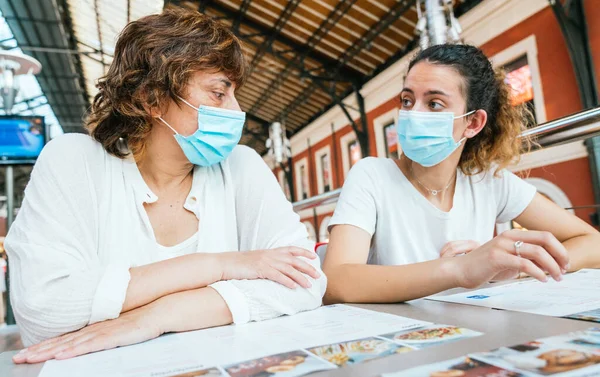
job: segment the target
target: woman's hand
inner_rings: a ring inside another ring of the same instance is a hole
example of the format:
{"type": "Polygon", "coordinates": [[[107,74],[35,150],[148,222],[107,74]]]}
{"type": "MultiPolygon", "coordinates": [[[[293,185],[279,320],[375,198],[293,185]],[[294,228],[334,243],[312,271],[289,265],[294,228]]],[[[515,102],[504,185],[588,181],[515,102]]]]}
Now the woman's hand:
{"type": "Polygon", "coordinates": [[[12,358],[15,364],[44,362],[51,359],[61,360],[98,351],[139,343],[160,336],[163,332],[160,326],[160,316],[156,314],[155,307],[151,304],[123,314],[118,318],[97,323],[83,328],[77,331],[54,338],[25,349],[12,358]]]}
{"type": "Polygon", "coordinates": [[[299,285],[305,288],[311,287],[311,282],[302,274],[306,274],[314,279],[318,279],[320,275],[315,268],[299,257],[313,259],[317,258],[316,253],[296,247],[290,246],[276,249],[226,253],[222,254],[223,271],[221,280],[262,279],[267,279],[281,284],[291,289],[295,288],[299,285]]]}
{"type": "Polygon", "coordinates": [[[440,258],[450,257],[454,257],[458,255],[467,254],[473,250],[481,246],[477,241],[471,240],[467,240],[463,241],[452,241],[445,244],[440,253],[440,258]]]}
{"type": "Polygon", "coordinates": [[[562,280],[562,275],[569,269],[569,256],[567,250],[552,234],[547,232],[511,230],[503,233],[497,237],[460,258],[456,258],[456,264],[458,268],[458,285],[465,288],[475,288],[480,285],[493,280],[503,280],[515,278],[520,273],[524,273],[543,282],[547,281],[546,272],[556,281],[562,280]],[[522,246],[518,249],[521,257],[517,256],[515,242],[522,241],[522,246]]]}

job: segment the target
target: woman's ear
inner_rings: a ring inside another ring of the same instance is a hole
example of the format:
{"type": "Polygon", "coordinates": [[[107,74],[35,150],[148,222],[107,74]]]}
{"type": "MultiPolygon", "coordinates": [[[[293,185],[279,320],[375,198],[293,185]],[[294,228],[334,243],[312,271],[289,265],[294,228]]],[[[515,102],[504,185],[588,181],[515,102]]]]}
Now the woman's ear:
{"type": "Polygon", "coordinates": [[[145,105],[144,106],[144,110],[153,118],[157,118],[162,116],[162,112],[159,107],[152,107],[145,105]]]}
{"type": "Polygon", "coordinates": [[[467,117],[467,122],[469,123],[464,133],[464,137],[469,138],[473,138],[483,129],[486,124],[487,120],[487,111],[479,109],[474,113],[467,117]]]}

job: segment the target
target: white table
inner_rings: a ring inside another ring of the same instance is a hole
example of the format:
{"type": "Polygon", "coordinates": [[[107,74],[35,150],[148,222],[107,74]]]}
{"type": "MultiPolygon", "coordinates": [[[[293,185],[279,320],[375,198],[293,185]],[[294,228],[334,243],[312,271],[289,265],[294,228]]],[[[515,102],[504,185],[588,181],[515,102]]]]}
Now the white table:
{"type": "MultiPolygon", "coordinates": [[[[595,323],[534,315],[522,313],[503,311],[485,308],[422,300],[418,300],[405,304],[356,305],[363,308],[432,322],[459,326],[483,332],[483,336],[458,341],[454,343],[387,357],[365,363],[311,375],[316,377],[323,376],[353,376],[368,377],[430,363],[462,356],[473,352],[490,350],[502,346],[509,346],[544,337],[593,327],[595,323]]],[[[11,358],[15,352],[0,353],[0,377],[37,377],[43,365],[13,365],[11,358]]]]}

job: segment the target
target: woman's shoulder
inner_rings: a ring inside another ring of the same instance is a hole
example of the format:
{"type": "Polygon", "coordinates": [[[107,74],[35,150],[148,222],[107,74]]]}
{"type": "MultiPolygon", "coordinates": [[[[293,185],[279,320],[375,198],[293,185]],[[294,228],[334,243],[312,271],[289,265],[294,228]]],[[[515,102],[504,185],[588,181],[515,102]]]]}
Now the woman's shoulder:
{"type": "Polygon", "coordinates": [[[377,178],[382,176],[389,177],[389,174],[396,171],[398,168],[394,160],[389,158],[375,157],[367,157],[358,161],[350,170],[349,175],[352,176],[368,177],[377,178]]]}
{"type": "Polygon", "coordinates": [[[76,133],[67,133],[59,136],[51,140],[43,149],[40,158],[52,159],[81,157],[87,155],[95,156],[96,155],[100,155],[104,156],[106,153],[101,144],[94,140],[89,135],[76,133]]]}
{"type": "Polygon", "coordinates": [[[486,171],[481,172],[474,174],[466,176],[459,171],[462,176],[469,180],[472,185],[487,186],[501,184],[507,179],[509,179],[516,175],[513,173],[506,169],[502,169],[498,170],[497,167],[493,167],[486,171]]]}
{"type": "Polygon", "coordinates": [[[37,170],[49,171],[53,174],[81,174],[83,170],[95,167],[103,167],[106,162],[110,157],[101,144],[94,140],[89,135],[83,134],[70,133],[61,135],[51,140],[43,149],[36,163],[35,168],[37,170]]]}

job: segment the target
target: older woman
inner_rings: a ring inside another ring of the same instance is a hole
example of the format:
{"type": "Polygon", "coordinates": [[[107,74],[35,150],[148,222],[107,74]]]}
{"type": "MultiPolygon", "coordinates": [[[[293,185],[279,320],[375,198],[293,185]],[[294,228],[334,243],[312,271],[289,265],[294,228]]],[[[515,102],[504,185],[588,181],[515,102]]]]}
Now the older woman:
{"type": "Polygon", "coordinates": [[[123,30],[116,45],[114,60],[106,76],[99,81],[97,94],[87,124],[91,136],[65,135],[48,143],[36,165],[20,212],[5,242],[11,262],[12,300],[24,343],[31,346],[14,357],[15,363],[34,363],[54,358],[60,359],[144,341],[164,333],[261,320],[320,307],[327,281],[319,268],[306,231],[266,165],[252,149],[237,145],[246,119],[235,98],[235,91],[244,83],[244,63],[240,41],[224,26],[198,13],[172,10],[132,22],[123,30]]]}

